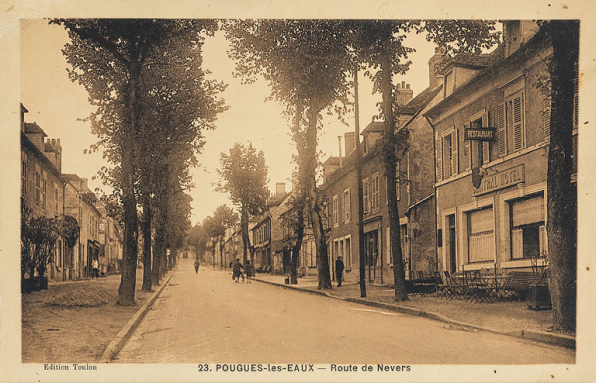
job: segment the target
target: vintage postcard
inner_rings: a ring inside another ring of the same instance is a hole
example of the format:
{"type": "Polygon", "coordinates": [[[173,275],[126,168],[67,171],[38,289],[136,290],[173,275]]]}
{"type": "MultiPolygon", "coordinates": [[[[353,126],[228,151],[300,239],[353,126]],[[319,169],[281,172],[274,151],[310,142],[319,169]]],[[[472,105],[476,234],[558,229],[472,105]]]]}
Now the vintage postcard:
{"type": "Polygon", "coordinates": [[[2,1],[0,31],[2,110],[0,206],[0,359],[3,381],[12,382],[410,381],[585,382],[594,380],[592,314],[595,267],[591,258],[594,172],[593,91],[594,69],[592,8],[587,1],[555,2],[393,1],[274,1],[70,2],[2,1]]]}

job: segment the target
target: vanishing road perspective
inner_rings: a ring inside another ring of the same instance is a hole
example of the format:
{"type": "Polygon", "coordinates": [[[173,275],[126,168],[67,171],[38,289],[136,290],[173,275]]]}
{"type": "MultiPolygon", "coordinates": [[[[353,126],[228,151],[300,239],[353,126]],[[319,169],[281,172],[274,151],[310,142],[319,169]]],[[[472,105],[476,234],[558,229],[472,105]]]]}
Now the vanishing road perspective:
{"type": "Polygon", "coordinates": [[[181,259],[180,264],[160,296],[114,361],[118,363],[318,363],[493,364],[529,364],[574,363],[574,352],[567,349],[480,331],[473,332],[462,329],[453,329],[447,324],[414,316],[392,312],[278,287],[254,281],[250,283],[233,283],[230,272],[218,271],[202,266],[196,275],[190,259],[181,259]]]}

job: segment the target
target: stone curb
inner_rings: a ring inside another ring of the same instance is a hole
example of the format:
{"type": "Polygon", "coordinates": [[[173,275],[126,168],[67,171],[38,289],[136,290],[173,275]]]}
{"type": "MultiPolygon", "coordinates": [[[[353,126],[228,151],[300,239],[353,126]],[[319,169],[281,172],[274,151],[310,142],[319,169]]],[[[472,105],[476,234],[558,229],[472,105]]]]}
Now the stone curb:
{"type": "Polygon", "coordinates": [[[123,346],[130,337],[149,309],[167,285],[172,277],[172,273],[170,272],[166,279],[155,293],[151,297],[135,314],[120,331],[116,336],[109,344],[104,351],[98,363],[110,363],[116,356],[119,353],[123,346]]]}
{"type": "Polygon", "coordinates": [[[504,335],[536,341],[570,349],[575,349],[575,337],[559,334],[527,329],[523,330],[508,331],[506,332],[454,320],[443,315],[410,307],[402,306],[395,304],[391,304],[366,300],[361,298],[345,298],[334,295],[327,292],[316,290],[311,290],[293,285],[287,285],[253,278],[254,280],[268,284],[328,297],[332,298],[393,311],[409,315],[419,316],[429,319],[470,329],[484,331],[496,334],[504,335]]]}

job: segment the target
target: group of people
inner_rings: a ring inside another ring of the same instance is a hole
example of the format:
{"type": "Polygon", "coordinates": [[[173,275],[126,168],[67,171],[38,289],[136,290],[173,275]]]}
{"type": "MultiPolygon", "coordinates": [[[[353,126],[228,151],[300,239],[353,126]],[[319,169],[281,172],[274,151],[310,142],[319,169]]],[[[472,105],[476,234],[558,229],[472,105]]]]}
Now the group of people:
{"type": "Polygon", "coordinates": [[[232,277],[235,283],[239,283],[241,277],[244,284],[244,276],[246,273],[247,283],[251,283],[251,278],[254,274],[254,267],[248,259],[244,266],[240,263],[238,258],[231,264],[232,270],[232,277]],[[241,271],[244,270],[244,273],[241,271]]]}
{"type": "MultiPolygon", "coordinates": [[[[235,283],[239,283],[241,277],[243,284],[245,275],[246,273],[247,283],[251,283],[251,278],[254,274],[254,267],[248,259],[243,267],[238,258],[231,264],[232,272],[232,277],[235,283]],[[244,270],[244,273],[241,271],[244,270]]],[[[340,255],[335,262],[335,269],[337,285],[339,287],[341,287],[343,278],[344,264],[340,255]]],[[[195,272],[198,273],[199,268],[200,264],[198,258],[194,263],[195,272]]]]}

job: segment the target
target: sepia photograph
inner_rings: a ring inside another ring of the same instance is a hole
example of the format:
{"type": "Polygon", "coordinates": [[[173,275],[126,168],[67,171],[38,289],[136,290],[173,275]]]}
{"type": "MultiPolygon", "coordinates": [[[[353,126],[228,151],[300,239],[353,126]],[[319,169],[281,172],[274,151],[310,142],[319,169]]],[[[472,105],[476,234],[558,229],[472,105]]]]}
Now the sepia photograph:
{"type": "Polygon", "coordinates": [[[2,63],[8,98],[4,104],[3,175],[0,238],[2,245],[0,344],[5,381],[91,381],[95,382],[328,381],[592,381],[593,333],[590,324],[594,280],[590,273],[591,184],[594,172],[591,96],[586,90],[594,68],[589,38],[595,37],[587,3],[538,3],[504,15],[496,3],[474,15],[462,6],[483,7],[464,0],[452,3],[462,12],[424,12],[414,5],[370,2],[342,12],[342,2],[324,3],[317,12],[275,1],[229,2],[218,4],[180,2],[180,9],[114,3],[114,9],[92,6],[76,11],[59,2],[3,4],[2,51],[11,53],[2,63]]]}

